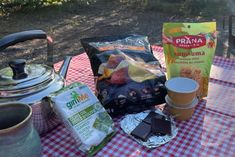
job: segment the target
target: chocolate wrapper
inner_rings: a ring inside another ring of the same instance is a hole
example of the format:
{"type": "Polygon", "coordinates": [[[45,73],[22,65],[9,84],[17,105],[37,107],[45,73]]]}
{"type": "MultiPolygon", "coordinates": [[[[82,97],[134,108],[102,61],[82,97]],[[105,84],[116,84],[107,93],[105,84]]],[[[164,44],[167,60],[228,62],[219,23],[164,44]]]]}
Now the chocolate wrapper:
{"type": "MultiPolygon", "coordinates": [[[[175,138],[178,132],[178,128],[176,126],[174,120],[173,122],[173,118],[169,117],[172,123],[171,124],[171,135],[166,135],[162,136],[158,135],[153,135],[148,138],[147,141],[143,141],[132,136],[131,133],[141,122],[145,117],[149,114],[150,110],[136,114],[132,114],[126,115],[122,121],[121,122],[120,121],[122,130],[126,133],[133,139],[141,145],[151,149],[151,148],[155,148],[160,146],[168,142],[174,138],[175,138]]],[[[155,112],[164,116],[166,116],[163,112],[157,109],[155,112]]]]}

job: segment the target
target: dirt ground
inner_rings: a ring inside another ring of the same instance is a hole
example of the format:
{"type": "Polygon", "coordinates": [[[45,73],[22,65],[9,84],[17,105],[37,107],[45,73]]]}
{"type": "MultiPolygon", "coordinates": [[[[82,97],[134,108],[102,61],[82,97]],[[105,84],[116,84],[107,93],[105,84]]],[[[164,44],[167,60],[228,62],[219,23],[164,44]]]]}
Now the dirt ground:
{"type": "MultiPolygon", "coordinates": [[[[27,30],[38,29],[44,30],[46,32],[54,38],[54,61],[56,62],[63,59],[64,56],[69,55],[75,55],[80,53],[84,50],[81,49],[80,39],[86,37],[100,36],[137,33],[148,36],[151,44],[161,45],[161,35],[163,22],[194,22],[217,21],[217,29],[219,33],[216,55],[222,56],[226,56],[227,48],[228,30],[222,28],[222,17],[216,17],[207,18],[197,17],[184,17],[173,15],[160,13],[155,10],[145,10],[132,8],[118,2],[97,1],[97,3],[84,7],[73,6],[59,7],[42,8],[37,10],[25,12],[19,12],[12,14],[7,17],[0,17],[0,38],[11,33],[27,30]]],[[[46,43],[41,40],[35,40],[32,42],[26,42],[22,44],[18,44],[12,48],[10,48],[1,53],[0,62],[2,62],[1,68],[7,65],[7,62],[15,58],[25,58],[29,62],[43,62],[46,54],[46,43]]]]}

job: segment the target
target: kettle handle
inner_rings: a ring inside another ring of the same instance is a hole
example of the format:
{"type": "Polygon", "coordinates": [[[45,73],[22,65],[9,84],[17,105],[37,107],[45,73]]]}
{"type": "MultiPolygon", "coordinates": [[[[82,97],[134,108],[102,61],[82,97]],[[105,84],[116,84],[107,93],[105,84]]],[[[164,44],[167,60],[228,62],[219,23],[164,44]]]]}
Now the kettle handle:
{"type": "Polygon", "coordinates": [[[29,40],[38,39],[46,39],[47,41],[47,63],[51,66],[53,66],[53,41],[51,37],[47,35],[44,31],[40,30],[31,30],[27,31],[24,31],[11,34],[4,37],[0,40],[0,52],[8,47],[16,44],[22,42],[29,40]]]}

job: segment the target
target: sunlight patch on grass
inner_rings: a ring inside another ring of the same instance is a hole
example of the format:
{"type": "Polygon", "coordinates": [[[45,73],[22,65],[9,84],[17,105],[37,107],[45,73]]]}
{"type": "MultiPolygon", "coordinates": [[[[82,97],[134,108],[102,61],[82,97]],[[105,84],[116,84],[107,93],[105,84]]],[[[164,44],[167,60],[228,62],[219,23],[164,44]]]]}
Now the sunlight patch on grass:
{"type": "Polygon", "coordinates": [[[70,1],[68,0],[48,0],[43,3],[44,6],[57,5],[62,5],[64,3],[70,1]]]}

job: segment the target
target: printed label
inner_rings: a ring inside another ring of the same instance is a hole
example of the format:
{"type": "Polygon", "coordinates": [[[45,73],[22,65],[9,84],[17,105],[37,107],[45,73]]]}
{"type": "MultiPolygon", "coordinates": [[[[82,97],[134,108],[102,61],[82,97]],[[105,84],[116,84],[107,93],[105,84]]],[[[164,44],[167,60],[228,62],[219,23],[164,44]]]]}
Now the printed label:
{"type": "Polygon", "coordinates": [[[190,35],[187,35],[183,36],[175,37],[174,36],[173,41],[174,46],[181,48],[189,49],[194,48],[201,47],[205,45],[206,45],[206,40],[205,36],[190,35]]]}
{"type": "Polygon", "coordinates": [[[70,109],[71,109],[77,106],[80,102],[84,102],[88,100],[89,99],[88,94],[84,93],[85,94],[79,94],[75,91],[72,91],[71,94],[71,98],[72,100],[66,103],[66,106],[70,109]]]}

